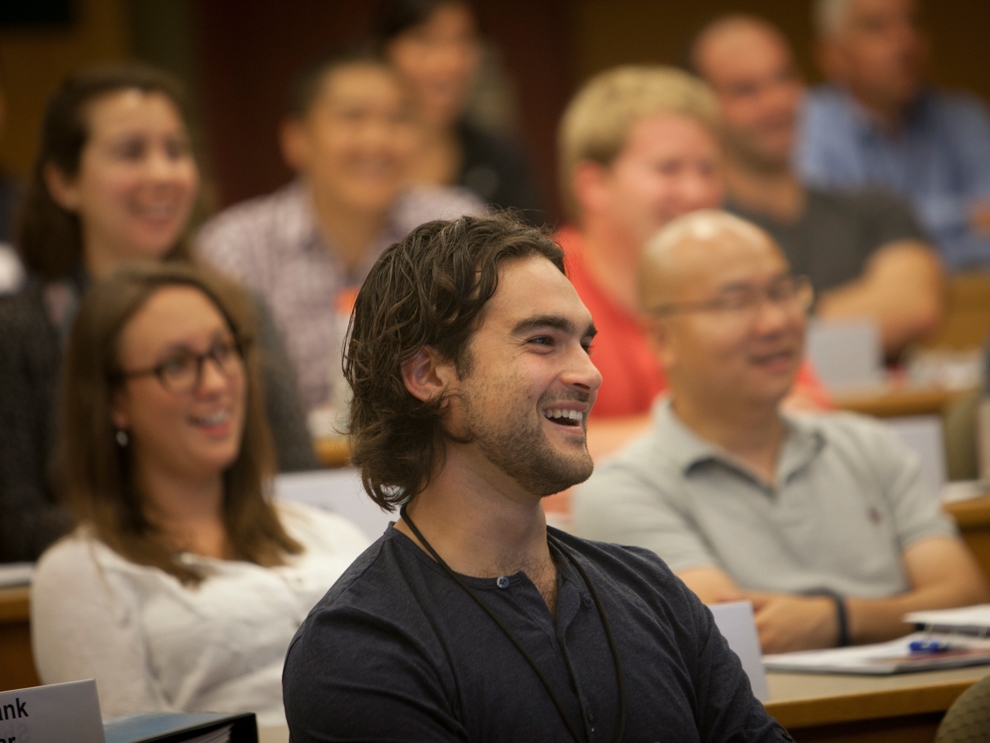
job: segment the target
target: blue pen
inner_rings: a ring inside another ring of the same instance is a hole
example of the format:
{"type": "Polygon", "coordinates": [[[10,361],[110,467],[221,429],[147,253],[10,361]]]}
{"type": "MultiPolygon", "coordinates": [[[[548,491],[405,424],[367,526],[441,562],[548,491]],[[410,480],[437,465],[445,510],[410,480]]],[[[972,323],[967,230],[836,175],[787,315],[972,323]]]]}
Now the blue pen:
{"type": "Polygon", "coordinates": [[[949,642],[933,639],[928,640],[916,640],[909,643],[908,648],[911,653],[926,654],[934,654],[946,652],[954,648],[949,642]]]}

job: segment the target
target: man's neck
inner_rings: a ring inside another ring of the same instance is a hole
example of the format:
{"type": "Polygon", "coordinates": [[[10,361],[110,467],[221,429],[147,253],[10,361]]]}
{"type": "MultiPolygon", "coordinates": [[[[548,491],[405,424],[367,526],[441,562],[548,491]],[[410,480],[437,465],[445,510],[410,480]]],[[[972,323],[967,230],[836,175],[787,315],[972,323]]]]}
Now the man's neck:
{"type": "Polygon", "coordinates": [[[330,194],[323,193],[315,184],[310,187],[311,202],[317,228],[325,243],[332,245],[347,269],[352,272],[359,267],[373,248],[375,240],[383,230],[387,217],[387,212],[364,212],[343,206],[330,194]]]}
{"type": "Polygon", "coordinates": [[[768,215],[779,222],[792,223],[799,220],[804,211],[806,203],[806,192],[787,164],[758,168],[731,154],[727,158],[724,172],[728,191],[733,201],[741,207],[747,210],[768,215]]]}
{"type": "MultiPolygon", "coordinates": [[[[493,467],[461,462],[455,445],[450,447],[443,468],[423,492],[419,493],[406,508],[409,517],[440,557],[455,572],[473,577],[494,578],[523,571],[536,586],[553,613],[556,594],[556,570],[547,543],[545,514],[539,497],[523,491],[517,483],[493,467]]],[[[400,520],[395,526],[428,553],[407,524],[400,520]]]]}
{"type": "Polygon", "coordinates": [[[745,407],[715,404],[712,399],[695,400],[687,396],[675,396],[672,403],[674,413],[681,422],[701,438],[724,449],[737,458],[768,484],[774,484],[777,463],[787,426],[779,414],[777,405],[754,405],[745,407]]]}
{"type": "Polygon", "coordinates": [[[597,284],[611,300],[632,314],[638,313],[638,274],[643,245],[625,229],[606,221],[589,219],[580,229],[583,243],[582,256],[585,265],[597,284]]]}

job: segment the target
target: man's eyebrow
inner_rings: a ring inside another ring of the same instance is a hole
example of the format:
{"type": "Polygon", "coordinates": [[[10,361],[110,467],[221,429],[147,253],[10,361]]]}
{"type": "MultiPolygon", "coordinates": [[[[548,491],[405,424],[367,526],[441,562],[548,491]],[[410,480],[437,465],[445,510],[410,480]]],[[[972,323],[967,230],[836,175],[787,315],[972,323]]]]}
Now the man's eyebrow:
{"type": "MultiPolygon", "coordinates": [[[[540,329],[554,329],[569,334],[577,334],[578,329],[573,321],[563,316],[555,315],[537,315],[525,319],[516,324],[512,331],[514,335],[521,335],[540,329]]],[[[597,335],[597,330],[593,323],[589,324],[582,337],[597,335]]]]}

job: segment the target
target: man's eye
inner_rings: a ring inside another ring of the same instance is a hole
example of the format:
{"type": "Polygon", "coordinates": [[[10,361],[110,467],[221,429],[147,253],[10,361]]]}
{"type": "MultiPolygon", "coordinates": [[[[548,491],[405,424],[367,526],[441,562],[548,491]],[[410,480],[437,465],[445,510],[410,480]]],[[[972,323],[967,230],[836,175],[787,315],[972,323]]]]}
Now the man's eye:
{"type": "Polygon", "coordinates": [[[719,308],[727,310],[736,310],[743,309],[750,306],[753,302],[753,295],[748,292],[732,292],[721,295],[716,301],[719,308]]]}
{"type": "Polygon", "coordinates": [[[536,336],[538,337],[531,338],[529,342],[534,344],[548,346],[553,346],[553,341],[552,337],[548,336],[536,336]]]}
{"type": "Polygon", "coordinates": [[[583,349],[585,350],[586,354],[591,355],[595,345],[593,341],[586,341],[581,344],[583,349]]]}

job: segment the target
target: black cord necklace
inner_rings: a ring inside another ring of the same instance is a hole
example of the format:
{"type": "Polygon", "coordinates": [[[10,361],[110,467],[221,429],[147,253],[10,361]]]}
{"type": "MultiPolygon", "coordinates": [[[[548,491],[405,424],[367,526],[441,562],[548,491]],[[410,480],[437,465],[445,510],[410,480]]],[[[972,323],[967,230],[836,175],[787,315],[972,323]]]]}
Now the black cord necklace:
{"type": "MultiPolygon", "coordinates": [[[[562,703],[550,685],[546,677],[531,655],[505,624],[447,564],[425,538],[408,515],[404,504],[400,510],[400,516],[427,551],[442,568],[475,602],[493,621],[516,648],[535,672],[551,699],[569,733],[576,743],[580,743],[583,739],[566,715],[562,703]]],[[[621,664],[615,640],[603,606],[595,589],[586,572],[577,560],[573,558],[560,540],[548,533],[547,539],[575,568],[588,588],[604,629],[613,659],[616,673],[619,702],[619,718],[616,742],[621,741],[624,733],[625,717],[625,696],[621,664]]]]}

